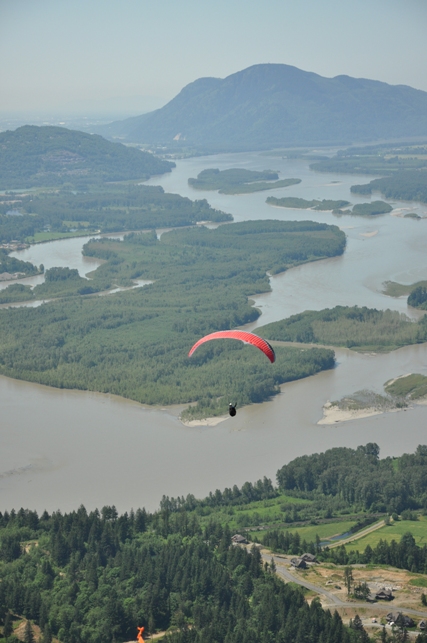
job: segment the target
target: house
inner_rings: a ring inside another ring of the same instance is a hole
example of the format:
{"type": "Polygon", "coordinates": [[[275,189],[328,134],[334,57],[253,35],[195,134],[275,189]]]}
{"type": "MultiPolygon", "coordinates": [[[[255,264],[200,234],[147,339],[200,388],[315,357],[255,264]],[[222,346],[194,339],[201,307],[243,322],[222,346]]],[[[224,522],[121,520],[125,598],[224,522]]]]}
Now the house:
{"type": "Polygon", "coordinates": [[[391,589],[381,588],[375,595],[375,599],[380,600],[389,600],[389,601],[394,599],[394,597],[391,589]]]}
{"type": "Polygon", "coordinates": [[[427,626],[427,621],[423,619],[423,620],[420,621],[418,625],[420,629],[421,630],[425,630],[427,626]]]}
{"type": "Polygon", "coordinates": [[[400,613],[388,613],[386,617],[389,624],[393,623],[401,627],[409,628],[414,627],[415,623],[412,618],[399,612],[400,613]]]}
{"type": "Polygon", "coordinates": [[[235,534],[231,539],[234,544],[246,544],[248,543],[247,539],[243,536],[239,534],[235,534]]]}
{"type": "Polygon", "coordinates": [[[291,564],[297,569],[305,569],[307,568],[307,564],[305,560],[303,558],[299,557],[296,557],[291,559],[291,564]]]}
{"type": "Polygon", "coordinates": [[[317,560],[315,555],[310,553],[306,553],[302,554],[301,557],[299,557],[307,563],[317,563],[317,560]]]}

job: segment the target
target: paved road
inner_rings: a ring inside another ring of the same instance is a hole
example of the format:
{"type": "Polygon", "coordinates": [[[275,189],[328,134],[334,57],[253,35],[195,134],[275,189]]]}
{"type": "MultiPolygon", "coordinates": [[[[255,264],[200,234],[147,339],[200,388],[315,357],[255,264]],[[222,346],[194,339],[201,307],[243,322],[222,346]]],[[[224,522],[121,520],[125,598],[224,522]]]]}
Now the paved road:
{"type": "MultiPolygon", "coordinates": [[[[382,610],[386,612],[396,612],[403,611],[405,614],[418,616],[423,618],[427,618],[427,611],[421,611],[408,608],[399,608],[389,603],[376,603],[353,601],[344,601],[336,595],[322,587],[314,584],[308,581],[296,573],[291,572],[282,559],[276,557],[274,559],[276,566],[276,574],[288,582],[292,582],[304,587],[328,599],[322,602],[323,607],[356,608],[361,608],[373,610],[382,610]]],[[[264,561],[270,563],[272,557],[271,553],[261,552],[262,557],[264,561]]]]}

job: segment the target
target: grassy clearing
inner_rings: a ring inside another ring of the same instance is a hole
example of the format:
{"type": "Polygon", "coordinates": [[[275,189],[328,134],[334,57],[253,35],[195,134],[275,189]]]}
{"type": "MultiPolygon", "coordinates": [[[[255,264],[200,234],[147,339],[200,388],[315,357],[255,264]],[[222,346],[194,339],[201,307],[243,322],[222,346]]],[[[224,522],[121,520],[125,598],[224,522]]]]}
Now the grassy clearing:
{"type": "Polygon", "coordinates": [[[391,395],[401,397],[406,397],[413,400],[421,398],[427,395],[427,377],[420,374],[410,374],[391,381],[385,385],[385,391],[391,395]]]}
{"type": "Polygon", "coordinates": [[[397,282],[389,281],[383,283],[384,287],[382,291],[385,295],[392,297],[399,297],[409,295],[415,288],[420,287],[427,287],[427,281],[420,281],[413,284],[405,285],[407,284],[401,284],[397,282]]]}
{"type": "MultiPolygon", "coordinates": [[[[348,520],[346,521],[336,521],[328,523],[316,525],[298,526],[294,526],[290,525],[282,528],[281,531],[287,531],[291,533],[295,533],[298,532],[302,540],[306,540],[308,542],[315,542],[317,534],[322,541],[327,540],[337,535],[343,534],[349,531],[351,527],[355,524],[354,520],[348,520]]],[[[265,530],[262,531],[254,532],[252,536],[259,538],[263,536],[266,532],[265,530]]]]}
{"type": "Polygon", "coordinates": [[[411,532],[418,546],[423,545],[427,543],[427,518],[422,515],[418,521],[399,521],[383,527],[357,540],[345,545],[347,551],[356,550],[363,552],[368,544],[373,548],[377,546],[380,540],[385,540],[390,543],[393,540],[399,542],[402,536],[407,532],[411,532]]]}

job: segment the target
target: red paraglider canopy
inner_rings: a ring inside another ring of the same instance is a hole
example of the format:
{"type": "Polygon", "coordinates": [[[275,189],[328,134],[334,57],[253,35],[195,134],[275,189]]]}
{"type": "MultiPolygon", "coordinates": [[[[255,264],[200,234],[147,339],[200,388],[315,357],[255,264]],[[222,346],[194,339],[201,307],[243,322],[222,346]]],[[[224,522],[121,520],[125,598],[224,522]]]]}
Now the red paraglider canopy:
{"type": "Polygon", "coordinates": [[[271,345],[265,340],[250,332],[237,330],[226,330],[212,333],[202,338],[196,342],[187,355],[191,357],[197,348],[205,342],[215,339],[222,339],[227,338],[239,340],[252,345],[258,348],[267,356],[271,363],[274,363],[275,359],[275,352],[271,345]]]}

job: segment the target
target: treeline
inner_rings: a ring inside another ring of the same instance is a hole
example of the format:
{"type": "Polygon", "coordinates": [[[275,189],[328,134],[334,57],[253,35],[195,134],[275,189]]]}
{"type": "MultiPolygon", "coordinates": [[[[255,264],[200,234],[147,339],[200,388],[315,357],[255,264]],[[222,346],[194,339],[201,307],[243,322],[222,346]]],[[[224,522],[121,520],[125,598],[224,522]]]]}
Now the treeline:
{"type": "Polygon", "coordinates": [[[424,316],[416,323],[412,322],[405,314],[389,310],[382,311],[365,307],[357,307],[337,306],[319,311],[306,311],[283,320],[266,325],[258,329],[259,334],[268,339],[272,340],[322,344],[336,346],[341,346],[358,350],[393,350],[402,346],[425,342],[427,338],[427,320],[424,316]]]}
{"type": "Polygon", "coordinates": [[[419,170],[408,170],[397,172],[390,176],[372,180],[369,184],[355,185],[351,186],[351,192],[358,194],[371,194],[375,191],[380,191],[387,199],[396,199],[408,201],[418,201],[423,203],[427,203],[427,173],[425,169],[419,170]]]}
{"type": "Polygon", "coordinates": [[[379,460],[379,447],[374,442],[354,449],[340,447],[331,449],[323,453],[299,457],[278,470],[277,481],[281,490],[305,492],[307,498],[316,497],[317,493],[328,496],[339,497],[350,505],[356,504],[371,512],[400,513],[406,509],[427,509],[427,446],[418,446],[414,454],[405,454],[396,459],[389,457],[379,460]]]}
{"type": "Polygon", "coordinates": [[[425,145],[405,145],[385,144],[376,146],[354,147],[343,150],[339,150],[333,158],[325,158],[310,165],[310,168],[316,171],[358,174],[368,174],[393,175],[393,179],[404,170],[422,169],[427,167],[427,157],[425,145]]]}
{"type": "Polygon", "coordinates": [[[254,547],[251,551],[231,545],[230,532],[218,524],[210,523],[202,528],[196,519],[188,517],[185,511],[170,515],[164,509],[150,516],[143,511],[118,516],[113,506],[89,513],[82,507],[77,511],[63,515],[59,512],[50,515],[46,512],[39,518],[35,512],[21,510],[0,516],[0,617],[4,623],[12,618],[29,618],[40,626],[45,641],[55,636],[63,643],[95,643],[134,640],[137,626],[144,626],[147,633],[171,629],[167,639],[172,643],[227,643],[256,642],[287,643],[308,640],[312,643],[351,643],[361,640],[357,633],[346,628],[338,614],[323,610],[317,599],[308,606],[301,591],[279,580],[268,563],[263,566],[259,550],[254,547]]]}
{"type": "Polygon", "coordinates": [[[318,535],[315,542],[308,542],[302,538],[298,531],[292,532],[286,532],[276,529],[267,531],[260,539],[261,544],[269,548],[274,552],[297,556],[307,552],[313,554],[320,562],[329,562],[339,565],[356,565],[365,564],[388,565],[414,573],[427,574],[427,545],[420,546],[416,545],[415,540],[410,532],[403,534],[399,543],[394,540],[390,542],[381,539],[377,545],[373,548],[368,544],[362,552],[355,550],[348,551],[344,545],[330,549],[322,543],[318,535]]]}
{"type": "Polygon", "coordinates": [[[0,189],[24,189],[36,186],[60,186],[67,182],[79,187],[86,187],[91,183],[136,179],[143,180],[153,175],[171,171],[175,164],[134,148],[110,142],[100,136],[58,127],[45,126],[41,127],[26,125],[15,130],[0,133],[0,189]]]}
{"type": "Polygon", "coordinates": [[[412,291],[408,297],[408,305],[425,310],[427,309],[427,288],[423,286],[418,286],[412,291]]]}
{"type": "Polygon", "coordinates": [[[0,273],[21,273],[26,276],[30,276],[38,273],[39,269],[35,266],[29,262],[23,261],[10,256],[6,250],[0,248],[0,273]]]}
{"type": "Polygon", "coordinates": [[[26,195],[11,194],[8,200],[0,200],[0,242],[8,242],[14,239],[22,241],[33,237],[36,232],[50,231],[55,232],[70,232],[70,225],[78,229],[99,230],[103,232],[189,226],[201,221],[232,221],[232,216],[210,207],[206,200],[198,200],[194,201],[176,194],[167,194],[160,186],[128,185],[92,187],[82,192],[76,192],[66,187],[58,192],[26,195]],[[24,215],[13,217],[6,215],[11,203],[24,215]]]}
{"type": "Polygon", "coordinates": [[[44,284],[46,297],[56,284],[61,288],[70,285],[103,289],[108,286],[129,285],[136,279],[152,281],[150,285],[105,297],[77,297],[32,308],[0,310],[0,371],[10,376],[53,386],[110,392],[148,404],[199,403],[188,411],[189,416],[219,415],[226,411],[230,396],[240,405],[263,401],[278,392],[281,383],[307,376],[334,365],[334,351],[323,349],[278,348],[278,358],[273,365],[258,351],[239,342],[217,341],[199,349],[191,360],[186,355],[196,340],[208,332],[240,326],[256,319],[260,313],[250,305],[248,298],[255,293],[269,291],[268,272],[279,272],[300,263],[342,253],[346,236],[334,226],[305,222],[262,221],[229,225],[213,230],[195,228],[168,232],[158,241],[154,233],[126,238],[123,242],[110,239],[95,241],[85,246],[85,253],[106,260],[95,272],[92,280],[83,284],[78,278],[44,284]]]}

